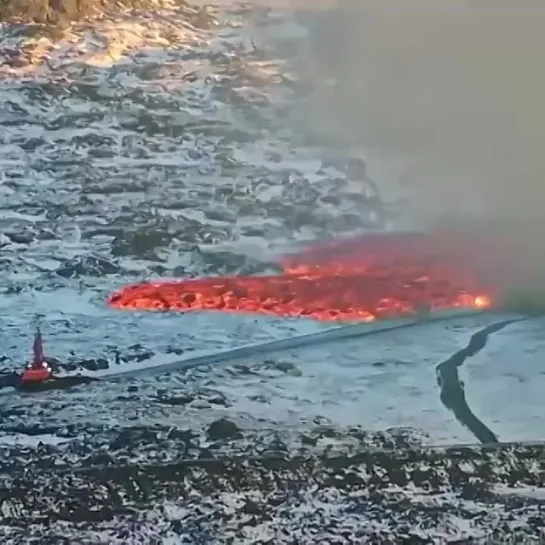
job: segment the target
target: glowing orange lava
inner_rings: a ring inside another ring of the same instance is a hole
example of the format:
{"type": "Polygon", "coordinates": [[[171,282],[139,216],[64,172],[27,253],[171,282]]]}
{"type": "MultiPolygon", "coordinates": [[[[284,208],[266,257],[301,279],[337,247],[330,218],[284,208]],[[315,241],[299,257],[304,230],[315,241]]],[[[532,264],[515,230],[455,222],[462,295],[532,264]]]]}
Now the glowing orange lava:
{"type": "Polygon", "coordinates": [[[367,321],[413,314],[420,309],[432,310],[457,307],[484,308],[492,305],[492,295],[463,268],[454,266],[452,259],[441,255],[429,240],[418,235],[395,235],[391,238],[377,235],[338,244],[325,244],[282,259],[284,274],[276,276],[244,276],[209,278],[172,282],[145,283],[124,288],[109,298],[109,304],[115,308],[139,310],[172,310],[181,311],[212,310],[266,314],[287,317],[307,317],[325,321],[348,320],[367,321]]]}

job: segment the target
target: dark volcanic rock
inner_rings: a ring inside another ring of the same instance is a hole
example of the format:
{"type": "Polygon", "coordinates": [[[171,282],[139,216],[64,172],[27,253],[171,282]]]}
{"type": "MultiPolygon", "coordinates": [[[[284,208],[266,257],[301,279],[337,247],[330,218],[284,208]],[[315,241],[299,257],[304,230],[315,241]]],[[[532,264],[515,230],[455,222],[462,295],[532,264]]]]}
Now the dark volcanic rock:
{"type": "MultiPolygon", "coordinates": [[[[10,2],[2,5],[0,9],[0,22],[18,22],[46,24],[50,26],[55,25],[62,28],[66,26],[72,21],[83,19],[94,19],[118,13],[125,9],[142,10],[154,10],[171,7],[168,3],[160,0],[123,0],[119,2],[115,2],[108,0],[31,0],[23,2],[10,2]]],[[[188,18],[196,27],[207,28],[215,23],[215,19],[211,13],[204,9],[191,10],[187,9],[188,18]]],[[[182,0],[179,4],[183,7],[187,4],[182,0]]]]}
{"type": "MultiPolygon", "coordinates": [[[[357,456],[251,458],[186,460],[165,465],[117,464],[107,453],[96,453],[89,460],[93,467],[78,466],[60,472],[53,467],[30,465],[18,476],[2,474],[0,484],[1,532],[16,532],[23,522],[33,538],[75,531],[84,533],[109,528],[117,537],[111,543],[120,543],[129,536],[122,530],[144,532],[150,540],[187,535],[188,528],[194,528],[194,536],[206,536],[209,541],[232,538],[241,543],[271,543],[269,536],[276,535],[274,543],[292,543],[295,537],[302,543],[315,543],[317,539],[333,543],[371,542],[380,544],[430,542],[460,543],[473,536],[496,535],[496,543],[502,543],[502,531],[516,516],[517,528],[512,531],[518,542],[530,537],[538,538],[541,533],[543,500],[531,494],[531,486],[543,485],[543,446],[499,446],[495,448],[412,449],[404,451],[362,451],[357,456]],[[452,525],[450,513],[453,508],[462,524],[452,525]],[[507,484],[506,474],[517,474],[517,483],[507,484]],[[487,515],[490,506],[494,506],[494,515],[487,515]],[[40,523],[49,519],[48,530],[40,523]],[[40,494],[31,493],[39,486],[40,494]],[[434,496],[439,501],[430,504],[434,496]]],[[[44,451],[41,457],[52,455],[44,451]]]]}
{"type": "Polygon", "coordinates": [[[179,395],[181,396],[169,397],[159,397],[155,400],[159,403],[167,405],[171,405],[176,406],[174,405],[182,406],[192,402],[195,398],[191,395],[179,395]]]}
{"type": "Polygon", "coordinates": [[[207,433],[210,439],[215,440],[219,440],[238,439],[242,437],[241,431],[239,427],[234,423],[227,419],[223,418],[216,421],[211,424],[210,425],[207,433]]]}

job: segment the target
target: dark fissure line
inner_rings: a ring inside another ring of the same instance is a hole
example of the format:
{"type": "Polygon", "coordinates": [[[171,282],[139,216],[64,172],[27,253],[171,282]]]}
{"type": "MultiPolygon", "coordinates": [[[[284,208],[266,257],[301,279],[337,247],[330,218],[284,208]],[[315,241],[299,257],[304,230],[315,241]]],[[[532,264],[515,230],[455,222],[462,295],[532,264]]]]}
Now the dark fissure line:
{"type": "Polygon", "coordinates": [[[436,366],[438,384],[441,388],[440,395],[441,401],[446,408],[451,411],[459,422],[470,430],[481,443],[491,443],[498,442],[498,438],[471,410],[466,400],[464,389],[459,377],[458,368],[469,358],[473,357],[486,346],[489,336],[516,322],[527,320],[529,318],[517,318],[494,323],[473,334],[467,346],[455,353],[447,360],[436,366]]]}

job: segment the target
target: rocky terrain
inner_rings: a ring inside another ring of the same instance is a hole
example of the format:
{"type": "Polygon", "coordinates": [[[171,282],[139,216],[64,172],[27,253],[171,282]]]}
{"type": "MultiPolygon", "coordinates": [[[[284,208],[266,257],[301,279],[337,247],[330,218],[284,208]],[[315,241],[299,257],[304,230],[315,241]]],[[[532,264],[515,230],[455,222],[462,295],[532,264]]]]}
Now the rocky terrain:
{"type": "Polygon", "coordinates": [[[191,431],[136,429],[110,434],[108,443],[82,436],[52,445],[43,444],[2,448],[3,460],[20,461],[38,454],[41,460],[30,465],[11,462],[2,466],[2,491],[0,497],[3,520],[2,535],[12,543],[60,543],[72,536],[84,543],[124,543],[129,537],[136,543],[482,543],[518,542],[537,543],[542,536],[542,445],[504,445],[499,448],[462,446],[443,449],[419,448],[418,439],[410,430],[370,434],[355,429],[351,432],[359,444],[358,454],[312,455],[312,446],[336,434],[324,427],[303,438],[300,453],[287,453],[279,441],[265,453],[225,458],[215,456],[220,442],[236,443],[243,433],[232,423],[224,419],[213,424],[207,431],[208,447],[198,447],[191,431]],[[146,463],[127,463],[137,442],[142,452],[152,454],[146,463]],[[166,462],[165,451],[173,449],[179,453],[179,460],[166,462]],[[186,454],[198,455],[191,460],[186,454]]]}
{"type": "MultiPolygon", "coordinates": [[[[59,25],[50,9],[38,17],[3,18],[0,37],[0,361],[4,375],[19,370],[29,355],[34,324],[42,325],[47,353],[61,360],[64,371],[97,371],[116,366],[147,366],[183,355],[320,330],[316,322],[207,314],[143,314],[114,312],[104,307],[105,296],[118,286],[144,278],[263,272],[273,268],[271,256],[302,241],[385,226],[400,205],[388,197],[387,179],[375,179],[364,156],[324,147],[294,122],[305,94],[305,82],[294,54],[315,17],[260,5],[211,7],[165,2],[153,10],[130,6],[59,25]],[[47,31],[39,21],[55,22],[55,32],[47,31]]],[[[542,445],[497,444],[480,447],[432,447],[433,443],[475,440],[440,403],[435,367],[465,346],[489,321],[478,319],[432,330],[272,358],[233,363],[218,370],[210,367],[33,395],[0,390],[0,533],[3,543],[161,544],[282,543],[417,543],[538,542],[542,535],[542,445]],[[415,373],[417,385],[404,383],[415,373]],[[372,390],[374,405],[365,405],[372,390]]]]}

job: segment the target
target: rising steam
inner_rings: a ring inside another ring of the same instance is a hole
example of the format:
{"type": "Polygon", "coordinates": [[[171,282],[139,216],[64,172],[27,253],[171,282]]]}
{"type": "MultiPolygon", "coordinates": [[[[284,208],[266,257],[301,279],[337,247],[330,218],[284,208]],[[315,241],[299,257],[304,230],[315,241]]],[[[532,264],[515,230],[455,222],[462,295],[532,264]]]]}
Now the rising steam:
{"type": "Polygon", "coordinates": [[[313,80],[313,91],[305,121],[309,130],[332,143],[377,149],[393,160],[406,162],[403,177],[408,183],[413,203],[413,213],[421,219],[436,221],[447,216],[505,223],[509,238],[508,252],[517,248],[525,283],[531,276],[533,282],[545,283],[545,220],[545,171],[545,4],[538,0],[341,0],[312,27],[305,51],[306,69],[313,80]]]}
{"type": "Polygon", "coordinates": [[[309,52],[315,78],[315,93],[308,118],[314,130],[333,140],[379,148],[396,159],[404,158],[410,166],[405,173],[419,195],[421,213],[433,214],[456,211],[501,216],[543,215],[545,160],[545,108],[543,104],[545,95],[545,5],[537,0],[523,0],[515,3],[508,0],[355,0],[342,2],[325,16],[311,33],[309,52]],[[324,85],[331,76],[338,81],[334,87],[324,85]]]}

